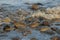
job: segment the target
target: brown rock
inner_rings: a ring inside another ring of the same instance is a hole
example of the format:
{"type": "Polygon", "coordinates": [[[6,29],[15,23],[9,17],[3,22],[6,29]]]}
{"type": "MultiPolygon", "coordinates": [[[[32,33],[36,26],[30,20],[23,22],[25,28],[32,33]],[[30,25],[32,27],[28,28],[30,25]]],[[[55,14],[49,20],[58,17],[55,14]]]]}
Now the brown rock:
{"type": "Polygon", "coordinates": [[[23,36],[27,36],[27,35],[32,33],[30,32],[32,31],[28,30],[24,32],[23,35],[23,36]]]}
{"type": "Polygon", "coordinates": [[[17,37],[13,37],[15,38],[12,38],[12,40],[19,40],[21,39],[17,37]]]}
{"type": "Polygon", "coordinates": [[[58,29],[56,28],[51,27],[51,30],[56,31],[58,29]]]}
{"type": "Polygon", "coordinates": [[[39,29],[41,30],[39,31],[44,32],[50,30],[50,28],[48,27],[44,27],[39,29]]]}
{"type": "Polygon", "coordinates": [[[14,22],[15,28],[21,28],[19,27],[26,28],[26,24],[22,22],[14,22]]]}
{"type": "Polygon", "coordinates": [[[50,39],[52,40],[60,40],[60,36],[55,36],[50,39]]]}
{"type": "Polygon", "coordinates": [[[48,27],[42,27],[44,28],[40,28],[40,32],[43,33],[51,35],[55,34],[55,32],[50,29],[52,28],[48,27]]]}
{"type": "Polygon", "coordinates": [[[2,20],[3,22],[7,23],[11,22],[11,19],[7,17],[8,18],[6,18],[2,20]]]}
{"type": "Polygon", "coordinates": [[[60,22],[60,18],[54,18],[56,19],[52,19],[52,21],[59,22],[60,22]]]}
{"type": "Polygon", "coordinates": [[[30,34],[32,33],[31,30],[27,30],[27,33],[30,34]]]}
{"type": "Polygon", "coordinates": [[[4,26],[3,31],[8,32],[11,30],[9,25],[5,25],[7,26],[4,26]]]}
{"type": "Polygon", "coordinates": [[[18,28],[20,29],[16,29],[19,34],[21,32],[22,33],[26,30],[23,28],[18,28]]]}
{"type": "Polygon", "coordinates": [[[32,40],[37,40],[39,39],[33,38],[29,39],[32,40]]]}
{"type": "Polygon", "coordinates": [[[38,22],[34,22],[29,25],[31,28],[35,28],[39,26],[39,23],[38,22]]]}
{"type": "Polygon", "coordinates": [[[51,24],[47,21],[44,21],[42,24],[42,26],[49,26],[51,24]]]}
{"type": "Polygon", "coordinates": [[[25,33],[24,31],[23,36],[27,36],[28,35],[26,31],[25,33]]]}
{"type": "Polygon", "coordinates": [[[31,8],[34,10],[40,9],[39,8],[39,6],[35,4],[33,4],[31,8]]]}

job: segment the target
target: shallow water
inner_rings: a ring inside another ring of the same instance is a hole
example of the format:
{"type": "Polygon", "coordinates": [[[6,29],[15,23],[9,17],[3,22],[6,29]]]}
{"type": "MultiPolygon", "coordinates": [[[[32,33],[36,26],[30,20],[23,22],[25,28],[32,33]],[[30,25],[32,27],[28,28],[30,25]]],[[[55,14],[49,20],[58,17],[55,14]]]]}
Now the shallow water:
{"type": "Polygon", "coordinates": [[[50,7],[51,6],[55,6],[60,5],[60,0],[32,0],[34,1],[30,0],[25,0],[27,1],[23,0],[0,0],[0,4],[9,4],[13,5],[17,6],[15,5],[19,6],[23,5],[25,3],[35,3],[39,2],[43,4],[44,4],[44,6],[50,7]]]}
{"type": "MultiPolygon", "coordinates": [[[[14,10],[21,8],[22,8],[27,10],[28,8],[27,7],[29,6],[23,3],[38,3],[38,2],[42,3],[44,7],[48,8],[49,7],[60,6],[60,0],[32,0],[34,1],[30,0],[0,0],[0,6],[1,4],[3,8],[4,6],[6,10],[7,8],[9,11],[14,10]],[[2,4],[3,4],[4,5],[2,5],[2,4]],[[7,4],[9,5],[6,5],[7,4]]],[[[33,37],[35,37],[39,40],[50,40],[50,38],[52,35],[43,34],[36,30],[34,30],[30,29],[32,30],[32,34],[30,34],[27,36],[26,37],[22,36],[22,33],[18,33],[17,31],[11,31],[7,33],[4,34],[6,34],[5,37],[3,36],[0,37],[0,40],[11,40],[12,37],[19,37],[23,40],[29,40],[33,37]]],[[[0,14],[0,16],[1,16],[1,15],[0,14]]],[[[2,35],[2,34],[1,33],[1,35],[2,35]]],[[[55,33],[55,35],[56,35],[56,34],[55,33]]]]}

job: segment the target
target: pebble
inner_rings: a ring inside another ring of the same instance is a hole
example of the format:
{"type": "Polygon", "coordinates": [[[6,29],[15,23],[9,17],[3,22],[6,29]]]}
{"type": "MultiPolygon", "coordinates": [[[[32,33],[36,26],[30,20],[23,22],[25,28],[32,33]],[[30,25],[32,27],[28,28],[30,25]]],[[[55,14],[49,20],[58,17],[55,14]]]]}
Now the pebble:
{"type": "Polygon", "coordinates": [[[58,28],[52,27],[51,26],[51,30],[56,31],[57,29],[58,28]]]}
{"type": "Polygon", "coordinates": [[[43,21],[41,25],[44,26],[49,26],[51,24],[47,21],[43,21]]]}
{"type": "Polygon", "coordinates": [[[39,26],[40,24],[38,22],[34,22],[28,25],[32,28],[35,28],[39,26]]]}
{"type": "Polygon", "coordinates": [[[21,28],[26,28],[26,24],[22,22],[14,22],[15,27],[18,28],[23,27],[21,28]]]}
{"type": "Polygon", "coordinates": [[[31,8],[33,10],[38,10],[39,8],[39,6],[35,4],[33,4],[31,8]]]}
{"type": "Polygon", "coordinates": [[[27,35],[32,33],[31,30],[28,30],[24,32],[23,35],[23,36],[27,36],[27,35]]]}
{"type": "Polygon", "coordinates": [[[50,27],[43,27],[39,29],[41,30],[39,31],[44,32],[50,30],[50,27]]]}
{"type": "Polygon", "coordinates": [[[4,26],[3,31],[7,32],[11,32],[9,31],[11,30],[9,25],[5,25],[7,26],[4,26]]]}
{"type": "Polygon", "coordinates": [[[43,33],[51,35],[55,34],[55,32],[50,29],[52,28],[48,27],[42,27],[41,29],[40,27],[40,32],[43,33]]]}
{"type": "Polygon", "coordinates": [[[54,36],[50,39],[53,40],[60,40],[60,36],[54,36]]]}
{"type": "Polygon", "coordinates": [[[39,39],[33,38],[29,39],[32,40],[37,40],[39,39]]]}
{"type": "Polygon", "coordinates": [[[2,20],[2,21],[6,23],[10,23],[11,21],[11,19],[7,17],[2,20]]]}
{"type": "Polygon", "coordinates": [[[44,5],[41,3],[34,3],[37,5],[44,5]]]}
{"type": "Polygon", "coordinates": [[[21,40],[21,39],[17,37],[13,37],[15,38],[12,38],[12,40],[21,40]]]}

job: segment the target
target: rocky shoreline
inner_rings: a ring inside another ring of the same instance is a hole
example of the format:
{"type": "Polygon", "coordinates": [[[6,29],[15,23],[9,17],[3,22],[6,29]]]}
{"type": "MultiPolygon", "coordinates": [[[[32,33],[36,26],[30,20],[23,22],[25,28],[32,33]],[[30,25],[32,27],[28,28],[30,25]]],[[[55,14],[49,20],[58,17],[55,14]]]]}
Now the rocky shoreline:
{"type": "MultiPolygon", "coordinates": [[[[4,8],[0,8],[0,34],[5,34],[1,36],[1,35],[0,35],[0,38],[1,40],[6,40],[7,39],[7,40],[60,40],[60,35],[59,34],[60,34],[60,30],[59,27],[54,27],[55,26],[55,24],[53,24],[54,22],[60,22],[60,7],[53,7],[53,8],[44,8],[44,7],[40,7],[38,8],[37,5],[33,5],[33,6],[31,6],[31,8],[28,9],[28,10],[25,10],[21,8],[15,10],[15,11],[11,11],[4,8]],[[3,36],[6,36],[6,37],[3,37],[3,36]],[[34,6],[35,6],[35,7],[34,6]],[[37,7],[37,8],[36,7],[37,7]],[[52,25],[53,24],[53,25],[52,25]],[[59,36],[58,35],[59,35],[59,36]]],[[[57,24],[57,26],[60,25],[60,24],[57,24]]]]}

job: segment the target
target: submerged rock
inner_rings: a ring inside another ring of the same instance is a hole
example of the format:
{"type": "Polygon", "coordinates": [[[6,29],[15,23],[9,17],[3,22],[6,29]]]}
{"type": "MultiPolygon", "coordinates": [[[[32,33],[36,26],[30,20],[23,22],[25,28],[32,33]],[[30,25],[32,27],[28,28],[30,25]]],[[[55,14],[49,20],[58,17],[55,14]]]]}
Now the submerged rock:
{"type": "Polygon", "coordinates": [[[38,10],[39,8],[39,6],[35,4],[33,4],[31,8],[33,10],[38,10]]]}
{"type": "Polygon", "coordinates": [[[39,26],[41,24],[37,22],[34,22],[28,25],[32,28],[35,28],[39,26]]]}
{"type": "Polygon", "coordinates": [[[15,27],[18,28],[23,27],[21,28],[26,28],[26,24],[23,22],[14,22],[15,27]]]}
{"type": "Polygon", "coordinates": [[[11,19],[7,17],[2,20],[2,21],[6,23],[10,23],[11,21],[11,19]]]}
{"type": "Polygon", "coordinates": [[[38,5],[44,5],[41,3],[26,3],[24,4],[31,5],[33,4],[38,5]]]}
{"type": "Polygon", "coordinates": [[[55,32],[50,29],[52,28],[48,27],[42,27],[41,29],[40,27],[40,32],[43,33],[51,35],[55,34],[55,32]]]}
{"type": "Polygon", "coordinates": [[[54,36],[50,39],[53,40],[60,40],[60,36],[54,36]]]}
{"type": "Polygon", "coordinates": [[[32,40],[37,40],[39,39],[33,38],[29,39],[32,40]]]}
{"type": "Polygon", "coordinates": [[[5,10],[2,6],[0,9],[0,12],[2,12],[6,11],[6,8],[5,10]]]}
{"type": "Polygon", "coordinates": [[[40,5],[44,5],[41,3],[35,3],[33,4],[40,5]]]}
{"type": "Polygon", "coordinates": [[[39,29],[41,30],[39,31],[44,32],[50,30],[50,27],[43,27],[39,29]]]}
{"type": "Polygon", "coordinates": [[[50,26],[50,23],[47,21],[43,21],[41,25],[44,26],[50,26]]]}
{"type": "Polygon", "coordinates": [[[8,32],[11,30],[9,25],[5,25],[7,26],[4,26],[3,31],[8,32]]]}
{"type": "Polygon", "coordinates": [[[27,36],[27,35],[32,33],[31,30],[25,30],[27,31],[23,32],[23,36],[27,36]]]}
{"type": "Polygon", "coordinates": [[[58,28],[52,27],[51,26],[51,30],[56,31],[57,29],[58,28]]]}
{"type": "Polygon", "coordinates": [[[13,37],[15,38],[10,38],[13,40],[22,40],[18,37],[13,37]]]}

